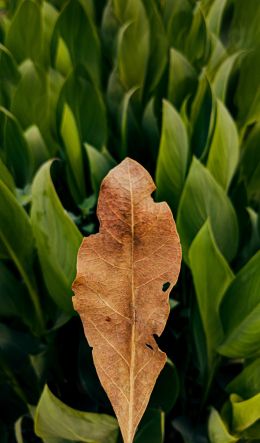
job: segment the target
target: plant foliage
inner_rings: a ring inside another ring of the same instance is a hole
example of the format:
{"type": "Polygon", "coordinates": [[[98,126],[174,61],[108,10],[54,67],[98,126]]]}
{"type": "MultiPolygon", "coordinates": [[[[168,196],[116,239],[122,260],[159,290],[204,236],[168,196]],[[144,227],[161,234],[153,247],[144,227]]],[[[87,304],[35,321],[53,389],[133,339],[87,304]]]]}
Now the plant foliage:
{"type": "Polygon", "coordinates": [[[149,170],[157,183],[156,200],[167,200],[175,216],[183,250],[182,272],[171,299],[171,313],[159,345],[170,358],[160,375],[135,438],[135,443],[205,443],[260,441],[260,365],[259,361],[260,343],[260,86],[260,0],[22,0],[1,0],[0,5],[0,378],[0,442],[30,443],[41,440],[45,443],[75,442],[118,443],[121,438],[111,406],[99,382],[93,365],[91,349],[84,340],[81,322],[73,309],[71,285],[75,275],[76,255],[83,236],[99,231],[95,212],[100,183],[109,170],[127,156],[136,159],[149,170]]]}

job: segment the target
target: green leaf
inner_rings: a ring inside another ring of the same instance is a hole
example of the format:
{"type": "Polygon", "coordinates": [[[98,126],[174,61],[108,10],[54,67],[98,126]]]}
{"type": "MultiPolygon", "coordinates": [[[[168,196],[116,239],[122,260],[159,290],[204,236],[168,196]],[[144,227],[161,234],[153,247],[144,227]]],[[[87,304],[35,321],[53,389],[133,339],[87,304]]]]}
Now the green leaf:
{"type": "Polygon", "coordinates": [[[15,57],[18,63],[20,63],[27,58],[36,61],[40,59],[42,48],[42,19],[40,6],[36,1],[30,0],[24,0],[17,9],[8,30],[5,43],[7,47],[15,57]]]}
{"type": "Polygon", "coordinates": [[[226,423],[224,423],[218,411],[211,407],[211,411],[209,419],[208,428],[210,443],[231,443],[239,441],[239,437],[234,436],[230,434],[229,430],[227,428],[226,423]]]}
{"type": "Polygon", "coordinates": [[[39,331],[43,325],[43,318],[32,268],[34,251],[34,241],[31,227],[29,219],[25,211],[19,204],[13,195],[0,179],[0,240],[4,245],[6,251],[18,270],[28,290],[34,309],[38,324],[35,324],[35,318],[32,318],[32,323],[35,329],[39,331]]]}
{"type": "Polygon", "coordinates": [[[260,358],[258,358],[246,366],[239,375],[232,380],[224,389],[229,393],[235,393],[244,398],[244,399],[252,397],[260,392],[260,376],[259,378],[260,370],[260,358]]]}
{"type": "Polygon", "coordinates": [[[76,258],[82,237],[80,233],[63,208],[55,191],[51,177],[51,168],[52,162],[49,161],[42,166],[35,177],[32,188],[32,199],[31,220],[42,271],[46,285],[51,296],[55,302],[60,308],[69,313],[73,312],[71,297],[72,295],[71,285],[75,274],[76,258]]]}
{"type": "Polygon", "coordinates": [[[57,21],[59,15],[57,9],[48,2],[44,1],[42,4],[42,13],[43,29],[43,33],[42,54],[43,64],[47,67],[50,65],[51,61],[51,53],[50,49],[51,45],[51,41],[56,21],[57,21]]]}
{"type": "Polygon", "coordinates": [[[157,195],[157,200],[166,200],[170,205],[175,215],[177,212],[177,208],[184,184],[187,169],[189,153],[189,144],[186,129],[179,114],[169,102],[165,101],[163,103],[163,119],[159,154],[157,162],[156,173],[157,195]]]}
{"type": "Polygon", "coordinates": [[[5,109],[0,107],[0,117],[2,121],[3,137],[3,144],[5,152],[6,163],[13,175],[16,183],[18,187],[24,187],[29,181],[31,176],[32,170],[32,157],[27,143],[22,130],[19,123],[16,119],[9,111],[5,109]]]}
{"type": "Polygon", "coordinates": [[[216,243],[221,252],[228,261],[233,259],[237,251],[238,241],[238,227],[236,215],[233,206],[224,191],[218,184],[207,169],[194,157],[190,169],[181,198],[177,218],[177,225],[181,240],[184,260],[188,263],[188,250],[194,238],[206,220],[209,218],[216,243]]]}
{"type": "Polygon", "coordinates": [[[0,291],[2,295],[2,302],[0,305],[0,317],[3,318],[15,317],[19,318],[30,327],[32,323],[31,321],[33,315],[31,303],[25,288],[14,276],[3,262],[0,262],[0,291]]]}
{"type": "Polygon", "coordinates": [[[100,152],[93,147],[85,143],[85,148],[88,156],[90,171],[92,188],[95,193],[98,194],[101,182],[105,176],[106,176],[110,169],[117,165],[116,163],[109,153],[105,148],[100,152]]]}
{"type": "Polygon", "coordinates": [[[235,394],[231,394],[230,399],[232,407],[232,428],[235,433],[240,433],[254,424],[258,420],[260,419],[260,393],[259,393],[247,400],[246,400],[235,394]]]}
{"type": "Polygon", "coordinates": [[[34,125],[32,126],[31,126],[25,131],[24,135],[27,142],[28,147],[30,151],[30,155],[32,158],[32,168],[33,172],[36,172],[40,165],[46,161],[47,161],[50,156],[48,150],[41,134],[38,127],[34,125]]]}
{"type": "Polygon", "coordinates": [[[55,34],[61,36],[69,51],[72,63],[74,67],[79,64],[83,64],[86,68],[93,82],[95,82],[98,86],[100,83],[100,72],[101,50],[97,31],[90,15],[88,15],[78,0],[71,0],[65,5],[60,14],[55,29],[55,34]],[[75,28],[75,22],[77,25],[75,28]]]}
{"type": "Polygon", "coordinates": [[[10,172],[6,166],[0,158],[0,178],[7,187],[12,193],[15,193],[15,184],[12,176],[10,172]]]}
{"type": "Polygon", "coordinates": [[[260,261],[260,251],[258,251],[250,261],[241,269],[228,289],[223,301],[221,308],[221,316],[225,334],[225,338],[218,350],[221,354],[230,357],[250,357],[259,352],[260,329],[259,325],[260,319],[260,275],[259,271],[260,261]],[[245,301],[245,293],[246,295],[246,304],[245,301]]]}
{"type": "Polygon", "coordinates": [[[216,96],[225,103],[227,98],[229,84],[230,82],[231,76],[235,68],[238,61],[243,53],[242,51],[238,51],[225,59],[218,69],[215,76],[212,84],[213,90],[216,96]]]}
{"type": "Polygon", "coordinates": [[[207,343],[208,363],[209,371],[212,371],[216,358],[216,350],[223,338],[223,331],[219,314],[219,309],[221,301],[227,288],[234,277],[232,272],[228,264],[220,252],[216,244],[209,221],[207,220],[194,239],[189,250],[189,261],[191,269],[196,292],[197,300],[205,334],[207,343]]]}
{"type": "Polygon", "coordinates": [[[240,166],[240,172],[241,176],[244,180],[246,185],[247,195],[250,202],[254,202],[258,203],[260,198],[260,152],[259,148],[260,138],[260,122],[257,122],[250,132],[244,144],[241,155],[240,166]]]}
{"type": "Polygon", "coordinates": [[[20,67],[21,77],[14,94],[11,107],[11,111],[19,121],[24,129],[33,124],[37,125],[43,134],[44,134],[45,125],[48,113],[48,88],[46,75],[42,68],[36,65],[30,60],[26,60],[20,67]]]}
{"type": "Polygon", "coordinates": [[[122,160],[127,155],[128,145],[129,125],[129,116],[131,112],[131,100],[135,93],[140,88],[136,87],[131,89],[126,93],[123,96],[120,108],[119,109],[120,118],[121,140],[118,151],[119,151],[120,157],[122,160]]]}
{"type": "Polygon", "coordinates": [[[222,21],[226,6],[227,6],[228,0],[215,0],[212,5],[210,9],[209,13],[207,17],[207,23],[209,30],[218,36],[220,35],[222,21]]]}
{"type": "Polygon", "coordinates": [[[207,162],[207,167],[220,185],[226,190],[227,190],[237,166],[239,157],[239,139],[235,123],[227,110],[221,101],[218,100],[216,110],[216,121],[209,150],[209,154],[207,162]]]}
{"type": "Polygon", "coordinates": [[[75,118],[68,104],[65,104],[64,106],[60,130],[62,139],[65,147],[65,151],[68,162],[68,180],[72,194],[74,198],[77,203],[81,202],[84,199],[86,190],[85,187],[85,183],[83,163],[83,158],[82,153],[81,144],[76,123],[75,118]]]}
{"type": "Polygon", "coordinates": [[[7,81],[12,83],[15,84],[17,83],[20,77],[18,67],[12,54],[4,45],[0,44],[0,78],[1,82],[3,81],[7,81]]]}
{"type": "Polygon", "coordinates": [[[60,73],[66,77],[70,72],[72,69],[72,62],[71,60],[69,51],[64,41],[60,36],[58,39],[56,51],[55,62],[55,67],[60,73]]]}
{"type": "Polygon", "coordinates": [[[167,361],[157,380],[151,396],[148,408],[152,408],[169,413],[175,404],[180,392],[180,383],[176,367],[168,358],[167,361]]]}
{"type": "Polygon", "coordinates": [[[193,94],[196,88],[197,84],[197,75],[195,70],[188,60],[183,54],[171,47],[170,52],[169,74],[167,98],[178,110],[180,108],[185,98],[189,95],[193,94]]]}
{"type": "Polygon", "coordinates": [[[192,104],[191,113],[191,123],[192,129],[191,142],[191,146],[195,155],[200,158],[206,153],[209,141],[211,136],[214,119],[214,105],[211,87],[208,80],[206,76],[202,76],[200,80],[199,86],[194,100],[192,104]]]}
{"type": "Polygon", "coordinates": [[[206,63],[210,55],[211,47],[211,43],[204,16],[198,4],[194,8],[193,14],[193,18],[191,26],[188,34],[185,39],[185,54],[189,60],[194,66],[199,67],[203,67],[206,63]]]}
{"type": "Polygon", "coordinates": [[[163,412],[159,410],[153,409],[147,409],[147,410],[140,424],[140,428],[137,433],[134,439],[134,443],[164,443],[164,425],[165,417],[163,412]]]}
{"type": "Polygon", "coordinates": [[[116,419],[107,415],[80,411],[73,409],[65,404],[51,393],[46,384],[36,409],[35,418],[35,430],[36,434],[43,439],[62,439],[81,442],[91,443],[95,442],[100,443],[116,443],[118,434],[118,427],[116,419]]]}
{"type": "Polygon", "coordinates": [[[141,87],[144,85],[149,55],[149,42],[150,38],[149,31],[149,24],[145,10],[141,0],[132,0],[128,2],[128,9],[124,6],[125,2],[118,0],[113,3],[118,6],[121,11],[118,18],[122,21],[123,25],[119,32],[118,38],[117,59],[117,63],[120,79],[126,90],[127,91],[134,87],[141,87]],[[123,8],[126,10],[122,13],[123,8]]]}
{"type": "Polygon", "coordinates": [[[62,114],[65,103],[67,103],[74,115],[82,143],[86,142],[98,148],[101,148],[106,145],[107,135],[106,109],[100,92],[90,78],[85,68],[81,65],[75,68],[66,81],[61,91],[58,106],[58,116],[59,124],[61,124],[62,114]]]}
{"type": "Polygon", "coordinates": [[[165,25],[167,32],[170,46],[175,48],[181,52],[184,52],[187,35],[190,31],[192,22],[193,14],[193,7],[192,3],[188,0],[166,0],[160,4],[163,10],[163,14],[165,25]]]}

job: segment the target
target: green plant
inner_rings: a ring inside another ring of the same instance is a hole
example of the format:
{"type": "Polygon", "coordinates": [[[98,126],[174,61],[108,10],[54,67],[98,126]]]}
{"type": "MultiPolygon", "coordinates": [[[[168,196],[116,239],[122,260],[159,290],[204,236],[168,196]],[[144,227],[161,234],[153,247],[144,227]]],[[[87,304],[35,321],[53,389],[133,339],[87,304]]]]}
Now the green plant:
{"type": "Polygon", "coordinates": [[[31,442],[40,438],[45,442],[77,441],[113,443],[121,439],[112,409],[99,383],[93,366],[91,350],[85,343],[81,324],[72,307],[71,285],[75,275],[76,255],[83,236],[98,231],[95,209],[100,183],[107,172],[127,155],[141,162],[154,175],[157,186],[156,199],[169,202],[176,219],[183,250],[183,261],[180,279],[171,299],[171,313],[165,331],[160,340],[160,348],[166,351],[169,359],[159,378],[134,443],[203,442],[220,443],[260,440],[259,380],[260,300],[260,219],[259,215],[260,179],[260,56],[260,4],[256,0],[218,0],[69,0],[8,0],[0,2],[0,294],[0,434],[2,441],[31,442]]]}

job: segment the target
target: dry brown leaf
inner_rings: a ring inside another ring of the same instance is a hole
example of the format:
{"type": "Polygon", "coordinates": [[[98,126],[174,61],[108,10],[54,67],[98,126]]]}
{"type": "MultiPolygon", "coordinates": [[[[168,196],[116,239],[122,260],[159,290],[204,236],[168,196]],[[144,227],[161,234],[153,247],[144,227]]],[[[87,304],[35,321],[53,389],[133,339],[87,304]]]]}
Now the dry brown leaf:
{"type": "Polygon", "coordinates": [[[166,361],[166,354],[160,351],[152,334],[160,336],[165,326],[169,313],[169,293],[177,281],[181,260],[181,250],[179,238],[170,209],[166,203],[155,203],[151,197],[155,186],[148,172],[136,161],[126,158],[106,176],[102,183],[99,197],[97,214],[100,222],[100,232],[84,239],[78,253],[77,276],[73,284],[74,295],[73,300],[74,307],[80,314],[88,342],[93,348],[94,363],[102,385],[108,395],[118,420],[125,443],[132,443],[136,429],[146,408],[156,380],[166,361]],[[166,291],[163,286],[166,282],[170,284],[166,291]]]}

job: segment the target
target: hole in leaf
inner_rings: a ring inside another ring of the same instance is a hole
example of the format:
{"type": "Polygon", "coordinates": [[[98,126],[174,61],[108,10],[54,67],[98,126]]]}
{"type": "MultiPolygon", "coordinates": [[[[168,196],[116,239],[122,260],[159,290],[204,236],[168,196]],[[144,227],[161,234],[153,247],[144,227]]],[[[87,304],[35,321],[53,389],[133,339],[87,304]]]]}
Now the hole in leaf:
{"type": "Polygon", "coordinates": [[[170,282],[167,282],[163,284],[162,288],[163,292],[166,292],[170,285],[170,282]]]}
{"type": "Polygon", "coordinates": [[[146,343],[146,347],[152,350],[153,350],[153,347],[149,344],[146,343]]]}

